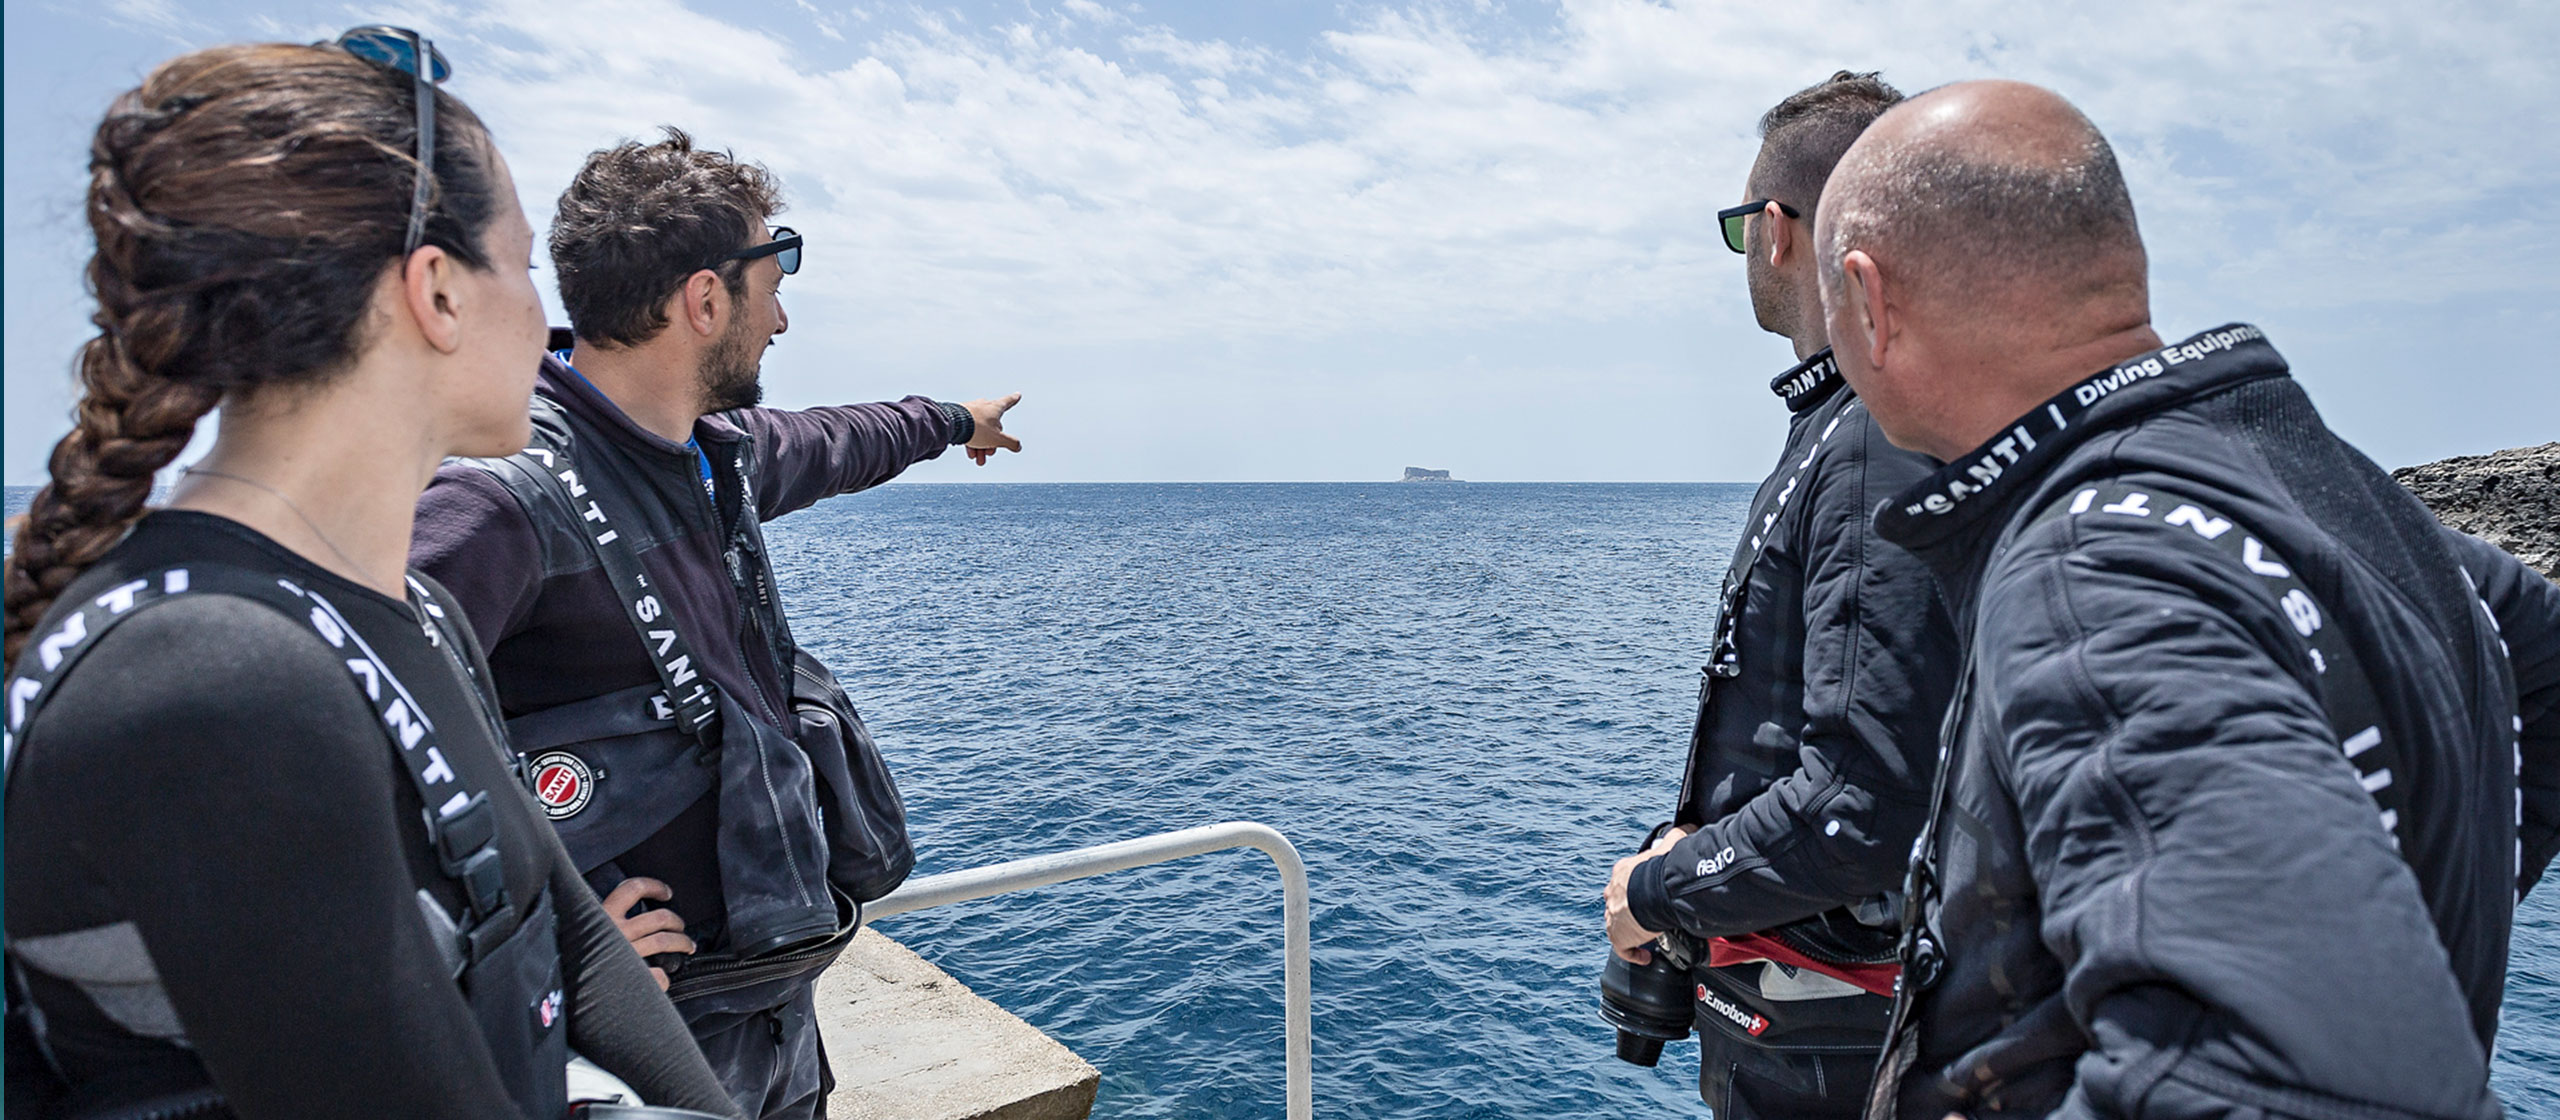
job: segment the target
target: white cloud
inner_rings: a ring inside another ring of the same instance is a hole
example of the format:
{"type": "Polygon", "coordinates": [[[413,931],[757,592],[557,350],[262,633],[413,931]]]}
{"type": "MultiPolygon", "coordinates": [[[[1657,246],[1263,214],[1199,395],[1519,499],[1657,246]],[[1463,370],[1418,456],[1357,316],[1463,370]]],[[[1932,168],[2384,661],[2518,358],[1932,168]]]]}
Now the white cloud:
{"type": "Polygon", "coordinates": [[[192,33],[201,34],[207,27],[182,13],[174,0],[110,0],[102,9],[109,18],[132,27],[172,37],[182,37],[192,33]]]}
{"type": "Polygon", "coordinates": [[[2346,4],[2314,10],[2205,4],[2070,6],[1980,1],[1896,11],[1849,3],[1808,4],[1779,20],[1748,6],[1571,0],[1552,25],[1495,24],[1468,5],[1369,10],[1306,55],[1192,37],[1083,0],[993,27],[927,14],[876,35],[843,59],[665,1],[505,0],[455,17],[491,44],[474,52],[491,74],[468,87],[541,186],[557,187],[569,154],[670,121],[774,165],[801,200],[792,220],[813,238],[804,298],[855,310],[865,342],[896,347],[1180,337],[1211,332],[1335,332],[1687,311],[1728,294],[1730,268],[1705,216],[1737,191],[1757,109],[1838,64],[1880,68],[1910,88],[1989,73],[2050,83],[2081,102],[2119,143],[2164,269],[2214,288],[2319,304],[2399,296],[2553,285],[2548,275],[2498,264],[2496,249],[2553,242],[2546,191],[2560,174],[2550,143],[2517,145],[2519,117],[2560,93],[2532,44],[2560,41],[2552,8],[2452,11],[2346,4]]]}
{"type": "MultiPolygon", "coordinates": [[[[844,365],[972,371],[1030,354],[1293,353],[1225,376],[1288,376],[1289,363],[1338,361],[1353,373],[1462,391],[1506,382],[1380,340],[1553,337],[1621,323],[1653,341],[1589,357],[1588,368],[1710,384],[1708,408],[1754,409],[1690,457],[1711,478],[1760,470],[1755,375],[1779,350],[1750,331],[1735,263],[1711,230],[1710,213],[1738,197],[1761,109],[1836,68],[1879,69],[1907,90],[1978,75],[2050,84],[2081,104],[2116,141],[2154,250],[2155,286],[2169,330],[2289,311],[2329,314],[2362,306],[2546,305],[2560,280],[2538,264],[2560,248],[2560,148],[2549,122],[2560,74],[2543,56],[2560,37],[2560,7],[2540,3],[2418,7],[2367,0],[2313,6],[2183,1],[2097,5],[1981,0],[1912,5],[1816,0],[1783,9],[1733,3],[1564,0],[1550,9],[1425,0],[1348,7],[1333,29],[1300,43],[1191,34],[1156,6],[1037,0],[988,5],[998,18],[829,0],[695,8],[675,0],[442,0],[411,12],[461,63],[455,86],[497,129],[538,225],[584,152],[669,122],[775,168],[795,202],[786,220],[810,237],[809,267],[785,289],[795,328],[775,357],[777,400],[841,399],[844,365]]],[[[1682,475],[1658,458],[1599,477],[1682,475]]],[[[1274,446],[1323,444],[1321,432],[1272,431],[1274,446]]],[[[1140,372],[1158,381],[1194,376],[1176,363],[1140,372]]],[[[172,0],[117,0],[178,18],[172,0]]]]}

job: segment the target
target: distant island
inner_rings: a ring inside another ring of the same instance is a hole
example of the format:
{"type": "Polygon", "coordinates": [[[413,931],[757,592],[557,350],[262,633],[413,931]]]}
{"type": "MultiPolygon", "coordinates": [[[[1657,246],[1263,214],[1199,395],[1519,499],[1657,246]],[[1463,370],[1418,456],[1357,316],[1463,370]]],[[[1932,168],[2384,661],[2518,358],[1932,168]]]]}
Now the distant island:
{"type": "Polygon", "coordinates": [[[1404,469],[1402,482],[1451,482],[1462,481],[1453,478],[1449,470],[1434,470],[1409,466],[1404,469]]]}

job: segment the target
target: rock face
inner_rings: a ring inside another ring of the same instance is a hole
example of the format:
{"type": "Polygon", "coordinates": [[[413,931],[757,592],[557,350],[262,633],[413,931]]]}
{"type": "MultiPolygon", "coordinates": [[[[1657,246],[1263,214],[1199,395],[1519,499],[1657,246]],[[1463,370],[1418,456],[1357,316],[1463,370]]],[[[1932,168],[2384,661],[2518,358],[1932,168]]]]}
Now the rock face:
{"type": "Polygon", "coordinates": [[[1404,469],[1403,482],[1438,482],[1455,481],[1449,470],[1435,470],[1409,466],[1404,469]]]}
{"type": "Polygon", "coordinates": [[[2537,446],[2511,449],[2483,455],[2457,457],[2394,471],[2392,477],[2422,500],[2445,525],[2494,543],[2554,580],[2560,581],[2560,441],[2537,446]]]}

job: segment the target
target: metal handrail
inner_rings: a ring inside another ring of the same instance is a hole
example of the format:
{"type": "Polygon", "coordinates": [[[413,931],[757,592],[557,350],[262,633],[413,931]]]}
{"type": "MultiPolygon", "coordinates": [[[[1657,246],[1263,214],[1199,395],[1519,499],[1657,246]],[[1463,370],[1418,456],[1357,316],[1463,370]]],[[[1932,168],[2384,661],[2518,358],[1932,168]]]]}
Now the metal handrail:
{"type": "Polygon", "coordinates": [[[1281,875],[1284,889],[1284,956],[1287,1111],[1288,1120],[1312,1120],[1311,1009],[1309,894],[1304,864],[1292,843],[1276,830],[1255,822],[1235,821],[1192,828],[913,879],[890,894],[861,906],[861,922],[936,907],[1234,848],[1251,847],[1270,855],[1281,875]]]}

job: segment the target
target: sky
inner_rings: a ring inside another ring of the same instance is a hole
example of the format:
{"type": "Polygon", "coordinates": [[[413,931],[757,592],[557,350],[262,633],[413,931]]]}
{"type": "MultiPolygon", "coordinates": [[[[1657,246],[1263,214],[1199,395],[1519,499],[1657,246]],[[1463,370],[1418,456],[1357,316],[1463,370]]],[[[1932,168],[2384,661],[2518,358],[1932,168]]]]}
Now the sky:
{"type": "MultiPolygon", "coordinates": [[[[1971,76],[2038,81],[2076,101],[2115,143],[2152,253],[2155,322],[2172,339],[2235,320],[2263,326],[2336,428],[2387,467],[2560,437],[2560,392],[2549,340],[2560,320],[2560,5],[2546,3],[2186,2],[1485,0],[1014,0],[887,4],[816,0],[446,0],[401,3],[10,0],[6,8],[6,482],[32,485],[69,420],[72,352],[91,332],[82,284],[86,140],[108,101],[164,58],[219,41],[323,39],[359,22],[406,23],[432,36],[457,69],[449,88],[491,124],[537,230],[587,152],[673,124],[776,172],[809,248],[783,292],[792,328],[766,357],[767,402],[785,408],[922,394],[946,400],[1024,392],[1009,425],[1028,448],[982,469],[951,455],[905,476],[928,481],[1363,481],[1423,465],[1486,481],[1755,481],[1774,466],[1785,412],[1764,387],[1793,354],[1751,322],[1740,259],[1720,246],[1711,214],[1741,199],[1761,111],[1838,68],[1876,70],[1908,92],[1971,76]]],[[[558,323],[547,265],[536,278],[558,323]]]]}

